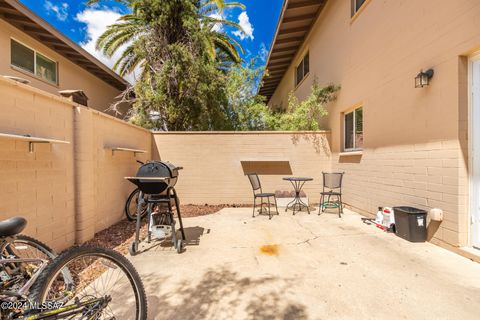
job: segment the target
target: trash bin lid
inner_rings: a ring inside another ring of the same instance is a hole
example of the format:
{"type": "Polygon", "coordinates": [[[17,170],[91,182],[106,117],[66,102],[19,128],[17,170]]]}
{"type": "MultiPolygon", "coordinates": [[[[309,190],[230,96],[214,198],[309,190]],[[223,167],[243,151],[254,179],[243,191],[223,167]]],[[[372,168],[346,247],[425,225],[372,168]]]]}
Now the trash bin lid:
{"type": "Polygon", "coordinates": [[[427,213],[427,211],[417,208],[406,206],[400,206],[398,207],[394,207],[394,212],[398,212],[397,211],[412,215],[425,214],[427,213]]]}

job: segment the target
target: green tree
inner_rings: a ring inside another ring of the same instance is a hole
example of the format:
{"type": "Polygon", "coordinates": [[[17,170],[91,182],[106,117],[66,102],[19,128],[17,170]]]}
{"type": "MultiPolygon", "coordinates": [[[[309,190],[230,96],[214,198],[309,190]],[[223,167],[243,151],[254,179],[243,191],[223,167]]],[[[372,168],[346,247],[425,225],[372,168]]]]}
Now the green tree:
{"type": "MultiPolygon", "coordinates": [[[[116,0],[130,8],[132,12],[121,16],[117,23],[110,25],[107,29],[99,38],[96,44],[97,49],[110,58],[118,50],[123,49],[122,55],[115,63],[113,67],[122,77],[131,73],[139,66],[145,71],[155,67],[149,57],[149,50],[143,46],[148,43],[147,38],[161,40],[161,45],[166,45],[178,42],[186,35],[187,26],[183,24],[185,15],[192,14],[192,11],[181,12],[186,4],[179,0],[150,1],[140,0],[116,0]]],[[[236,2],[226,2],[222,0],[193,0],[189,5],[195,7],[201,27],[205,33],[204,46],[212,59],[217,59],[224,64],[239,63],[241,60],[239,52],[243,52],[241,45],[226,33],[221,31],[225,25],[244,31],[239,24],[219,17],[225,9],[234,8],[246,9],[243,4],[236,2]]],[[[90,0],[87,4],[95,4],[103,0],[90,0]]],[[[146,75],[144,71],[142,77],[146,75]]]]}
{"type": "Polygon", "coordinates": [[[142,126],[164,130],[197,130],[232,129],[225,109],[228,104],[225,93],[225,71],[222,67],[229,63],[236,63],[239,59],[238,44],[223,33],[215,30],[214,25],[223,24],[240,28],[236,23],[209,16],[214,8],[221,10],[234,6],[242,6],[236,3],[226,3],[222,0],[122,0],[131,9],[131,13],[122,16],[117,24],[111,25],[99,39],[97,44],[106,55],[111,55],[121,48],[127,46],[121,57],[114,66],[123,75],[130,73],[141,65],[142,75],[130,92],[125,93],[126,100],[134,96],[134,102],[131,111],[131,121],[142,126]]]}
{"type": "Polygon", "coordinates": [[[259,83],[260,84],[264,67],[256,67],[257,59],[251,59],[246,65],[237,65],[229,70],[227,76],[226,93],[228,101],[227,114],[232,128],[237,131],[258,130],[269,130],[267,122],[271,115],[268,107],[265,103],[265,97],[256,94],[259,83]]]}
{"type": "Polygon", "coordinates": [[[322,129],[320,123],[322,118],[326,117],[328,113],[326,106],[328,103],[335,100],[337,92],[340,88],[339,86],[331,84],[321,88],[316,79],[315,79],[312,85],[310,94],[307,98],[300,102],[292,91],[289,96],[288,106],[286,110],[279,110],[275,113],[271,114],[267,121],[268,125],[267,126],[275,130],[294,131],[302,130],[309,131],[314,131],[322,129]]]}

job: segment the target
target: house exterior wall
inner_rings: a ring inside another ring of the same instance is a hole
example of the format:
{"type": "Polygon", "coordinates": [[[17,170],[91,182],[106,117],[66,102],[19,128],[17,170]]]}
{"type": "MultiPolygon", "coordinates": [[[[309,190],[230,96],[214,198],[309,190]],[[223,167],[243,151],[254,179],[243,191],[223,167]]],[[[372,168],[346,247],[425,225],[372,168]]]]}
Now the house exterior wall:
{"type": "Polygon", "coordinates": [[[30,81],[30,85],[37,88],[53,94],[58,95],[59,90],[76,89],[83,90],[89,99],[88,103],[91,108],[104,112],[120,93],[120,91],[64,57],[21,31],[0,18],[0,59],[0,75],[4,75],[20,77],[30,81]],[[23,72],[11,67],[10,48],[11,46],[10,41],[11,37],[15,39],[54,60],[58,63],[58,85],[51,84],[36,77],[27,72],[23,72]]]}
{"type": "MultiPolygon", "coordinates": [[[[311,202],[318,203],[322,186],[322,171],[330,171],[330,165],[329,132],[310,133],[276,132],[170,132],[166,133],[154,133],[154,140],[155,146],[160,152],[153,151],[154,156],[169,161],[178,166],[183,166],[175,188],[183,204],[253,204],[252,189],[243,169],[241,161],[288,161],[291,173],[282,169],[268,174],[262,174],[258,171],[264,192],[287,191],[293,190],[290,183],[281,179],[290,175],[311,177],[315,180],[306,183],[303,189],[311,202]]],[[[273,166],[267,163],[263,168],[273,166]]]]}
{"type": "Polygon", "coordinates": [[[286,103],[288,93],[293,90],[300,99],[307,97],[314,78],[322,85],[332,83],[342,85],[337,100],[328,107],[329,117],[325,121],[325,129],[331,130],[332,168],[345,171],[345,202],[362,212],[372,215],[378,206],[410,205],[425,209],[439,207],[445,211],[444,221],[439,224],[432,222],[429,229],[431,241],[457,246],[468,245],[468,56],[480,48],[480,31],[479,27],[480,3],[474,0],[444,1],[385,1],[371,0],[353,21],[350,16],[350,0],[328,1],[269,103],[273,107],[286,103]],[[362,156],[342,156],[342,113],[359,103],[363,104],[364,130],[364,143],[362,156]],[[310,73],[298,87],[294,89],[294,68],[308,49],[310,56],[310,73]],[[422,89],[414,89],[414,78],[420,69],[434,68],[435,73],[430,85],[422,89]]]}
{"type": "Polygon", "coordinates": [[[92,238],[95,232],[99,231],[124,218],[124,205],[129,193],[136,187],[123,178],[135,174],[138,168],[137,159],[144,161],[151,158],[152,135],[149,131],[132,125],[108,115],[73,103],[66,99],[20,83],[0,77],[0,96],[2,100],[0,107],[0,133],[27,135],[69,141],[71,144],[37,144],[33,153],[29,153],[28,142],[8,138],[0,137],[0,220],[22,215],[29,221],[25,233],[35,237],[56,249],[61,250],[76,243],[81,243],[92,238]],[[113,152],[107,148],[115,146],[146,150],[145,154],[135,156],[128,152],[113,152]]]}

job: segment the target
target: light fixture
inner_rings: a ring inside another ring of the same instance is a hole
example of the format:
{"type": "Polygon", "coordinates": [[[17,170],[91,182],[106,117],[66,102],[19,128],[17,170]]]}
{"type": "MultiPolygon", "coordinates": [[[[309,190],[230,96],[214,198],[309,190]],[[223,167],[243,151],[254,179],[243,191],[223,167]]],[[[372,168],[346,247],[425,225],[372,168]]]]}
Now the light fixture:
{"type": "Polygon", "coordinates": [[[429,85],[429,80],[433,77],[434,73],[434,71],[433,69],[429,69],[425,71],[421,70],[419,74],[415,77],[415,88],[422,88],[429,85]]]}

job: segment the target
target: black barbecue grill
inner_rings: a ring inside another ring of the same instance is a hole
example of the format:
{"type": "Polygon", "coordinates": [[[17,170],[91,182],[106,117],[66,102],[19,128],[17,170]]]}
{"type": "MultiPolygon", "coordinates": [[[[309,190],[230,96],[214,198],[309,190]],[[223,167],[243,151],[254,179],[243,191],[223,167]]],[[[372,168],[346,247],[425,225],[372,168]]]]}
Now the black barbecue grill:
{"type": "Polygon", "coordinates": [[[135,184],[145,194],[161,194],[169,187],[173,188],[176,184],[179,170],[183,169],[182,167],[178,167],[167,161],[152,161],[142,165],[137,172],[136,177],[128,177],[128,179],[135,184]],[[152,178],[164,178],[162,179],[140,179],[141,177],[152,178]]]}
{"type": "Polygon", "coordinates": [[[184,168],[178,167],[167,161],[150,161],[140,167],[135,177],[125,177],[130,181],[136,185],[140,191],[138,198],[136,229],[136,234],[135,239],[129,249],[131,255],[135,255],[138,252],[140,240],[141,212],[145,201],[147,205],[147,215],[148,225],[147,242],[151,242],[152,234],[159,239],[165,239],[171,235],[173,244],[179,253],[183,251],[183,243],[185,236],[180,211],[180,203],[174,187],[177,181],[179,170],[184,168]],[[173,210],[175,208],[179,223],[182,239],[176,239],[175,222],[173,210]]]}

